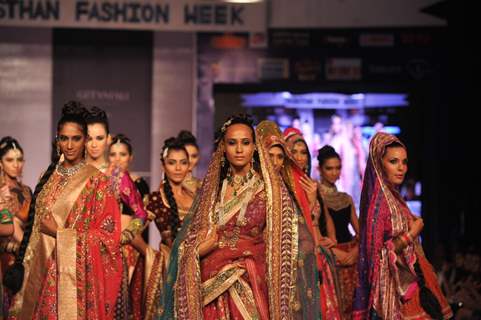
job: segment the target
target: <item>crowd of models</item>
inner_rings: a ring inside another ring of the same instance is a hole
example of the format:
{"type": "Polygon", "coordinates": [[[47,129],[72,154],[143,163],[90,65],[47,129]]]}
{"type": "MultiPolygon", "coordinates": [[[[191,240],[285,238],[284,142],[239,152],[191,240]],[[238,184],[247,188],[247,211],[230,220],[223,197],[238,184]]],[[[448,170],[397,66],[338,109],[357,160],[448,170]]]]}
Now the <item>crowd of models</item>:
{"type": "Polygon", "coordinates": [[[303,319],[449,319],[452,313],[419,242],[423,221],[411,213],[399,192],[408,168],[407,147],[393,135],[379,132],[371,139],[359,205],[349,194],[337,190],[336,183],[342,172],[341,158],[332,146],[327,145],[318,150],[320,181],[311,180],[310,151],[301,131],[292,127],[282,132],[274,122],[263,121],[255,126],[248,115],[231,116],[217,132],[212,156],[205,177],[198,179],[192,175],[199,159],[199,150],[195,137],[186,130],[164,141],[160,158],[164,177],[159,187],[152,192],[145,180],[129,171],[135,151],[129,138],[121,134],[111,136],[107,115],[103,110],[72,101],[64,105],[57,127],[51,164],[41,174],[34,191],[20,181],[25,160],[23,149],[16,139],[7,136],[0,140],[0,275],[0,319],[303,319]],[[153,245],[145,241],[145,229],[153,221],[161,236],[160,243],[153,245]],[[360,209],[359,221],[355,210],[358,205],[360,209]]]}

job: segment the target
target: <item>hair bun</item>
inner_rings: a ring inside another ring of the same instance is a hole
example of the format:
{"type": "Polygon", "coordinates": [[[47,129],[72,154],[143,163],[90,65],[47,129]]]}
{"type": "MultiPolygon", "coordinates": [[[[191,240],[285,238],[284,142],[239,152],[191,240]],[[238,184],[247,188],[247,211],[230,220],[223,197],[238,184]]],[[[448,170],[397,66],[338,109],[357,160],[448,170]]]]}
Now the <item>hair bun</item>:
{"type": "Polygon", "coordinates": [[[184,144],[190,144],[197,145],[197,140],[196,138],[190,131],[186,130],[181,130],[177,136],[177,138],[181,140],[184,144]]]}
{"type": "Polygon", "coordinates": [[[170,137],[164,140],[164,147],[163,149],[170,147],[178,143],[180,141],[175,137],[170,137]]]}
{"type": "Polygon", "coordinates": [[[318,154],[317,158],[320,165],[322,165],[327,159],[336,158],[341,159],[339,155],[333,147],[329,145],[326,145],[324,146],[318,150],[318,154]]]}
{"type": "Polygon", "coordinates": [[[324,145],[323,147],[319,149],[318,153],[321,154],[336,153],[335,149],[332,146],[328,145],[324,145]]]}
{"type": "Polygon", "coordinates": [[[70,115],[77,116],[85,116],[87,112],[87,110],[84,105],[80,102],[71,100],[64,104],[63,108],[62,109],[62,116],[70,115]]]}
{"type": "Polygon", "coordinates": [[[94,119],[107,122],[108,118],[106,112],[100,108],[95,106],[94,106],[92,107],[91,107],[89,111],[88,110],[90,120],[91,119],[94,119]]]}
{"type": "Polygon", "coordinates": [[[9,136],[7,136],[3,137],[0,141],[0,148],[4,148],[4,143],[5,145],[5,146],[10,144],[14,142],[17,143],[17,142],[13,137],[9,136]]]}
{"type": "Polygon", "coordinates": [[[129,138],[125,135],[121,133],[120,133],[116,135],[112,138],[113,143],[118,141],[126,143],[130,143],[130,138],[129,138]]]}

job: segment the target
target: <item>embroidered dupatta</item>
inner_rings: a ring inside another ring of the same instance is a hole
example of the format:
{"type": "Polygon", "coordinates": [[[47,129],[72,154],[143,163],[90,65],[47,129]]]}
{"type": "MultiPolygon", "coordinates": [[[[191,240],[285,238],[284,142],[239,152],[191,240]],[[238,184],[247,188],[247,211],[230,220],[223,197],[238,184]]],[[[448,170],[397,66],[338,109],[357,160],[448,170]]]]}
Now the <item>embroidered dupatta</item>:
{"type": "Polygon", "coordinates": [[[395,253],[394,238],[409,230],[410,211],[396,188],[387,182],[382,166],[382,158],[387,147],[394,142],[402,144],[395,136],[384,133],[378,133],[371,139],[369,157],[364,178],[360,209],[360,240],[358,269],[359,273],[359,285],[356,289],[353,315],[354,319],[401,319],[401,300],[409,300],[417,288],[417,279],[414,267],[416,260],[415,244],[409,245],[399,253],[395,253]]]}
{"type": "Polygon", "coordinates": [[[117,202],[109,187],[108,178],[91,165],[86,165],[70,178],[63,178],[57,173],[53,173],[37,199],[37,210],[31,237],[24,260],[25,272],[25,279],[21,290],[15,295],[14,302],[10,310],[10,319],[27,319],[47,317],[51,319],[112,319],[115,302],[119,287],[122,268],[120,252],[120,214],[117,202]],[[51,211],[59,227],[56,239],[40,232],[40,222],[46,211],[51,211]]]}
{"type": "MultiPolygon", "coordinates": [[[[210,223],[210,217],[218,200],[220,181],[221,160],[224,155],[224,143],[221,141],[213,156],[200,190],[188,215],[184,221],[182,230],[178,233],[171,252],[168,273],[162,296],[162,313],[161,319],[203,319],[203,301],[200,270],[200,262],[197,249],[198,245],[206,238],[210,223]]],[[[268,152],[257,139],[256,147],[259,154],[261,169],[259,173],[264,183],[266,198],[266,225],[264,233],[266,264],[266,281],[268,285],[269,319],[293,319],[293,308],[291,304],[295,297],[295,275],[297,263],[297,217],[293,216],[292,203],[282,195],[282,183],[268,159],[268,152]]]]}
{"type": "MultiPolygon", "coordinates": [[[[312,257],[314,261],[312,261],[319,273],[315,275],[315,279],[309,279],[315,283],[321,282],[320,289],[305,288],[309,291],[312,291],[317,300],[317,305],[305,304],[312,299],[305,296],[303,300],[305,309],[303,319],[309,319],[314,316],[317,319],[330,319],[335,320],[340,318],[338,297],[339,291],[336,274],[335,265],[335,260],[332,254],[322,248],[315,250],[315,228],[313,224],[312,215],[307,196],[300,182],[301,177],[306,175],[304,171],[299,167],[290,152],[290,148],[293,144],[286,143],[277,125],[271,121],[263,121],[257,126],[256,131],[260,140],[262,140],[267,150],[274,146],[278,146],[282,148],[285,154],[284,164],[281,170],[282,179],[288,187],[291,192],[301,216],[299,226],[299,252],[302,252],[301,248],[305,248],[310,245],[315,252],[312,257]]],[[[298,268],[298,286],[303,286],[310,287],[311,283],[304,283],[300,275],[313,273],[307,268],[311,267],[305,262],[303,266],[298,268]]],[[[286,130],[288,137],[300,136],[300,132],[296,129],[286,130]]],[[[303,290],[299,288],[299,296],[304,295],[303,290]]],[[[316,206],[313,211],[319,212],[320,208],[316,206]]]]}

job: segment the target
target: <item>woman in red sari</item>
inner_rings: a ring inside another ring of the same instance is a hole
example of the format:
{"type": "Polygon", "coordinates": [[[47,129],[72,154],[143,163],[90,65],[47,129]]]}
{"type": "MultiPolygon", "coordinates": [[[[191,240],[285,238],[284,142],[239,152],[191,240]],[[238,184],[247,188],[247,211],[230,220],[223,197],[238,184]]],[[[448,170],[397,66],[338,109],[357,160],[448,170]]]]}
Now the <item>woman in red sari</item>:
{"type": "Polygon", "coordinates": [[[359,284],[356,289],[353,310],[353,319],[420,319],[448,319],[453,315],[450,308],[438,285],[434,270],[425,257],[418,237],[423,227],[422,219],[413,216],[399,192],[399,187],[403,182],[407,169],[407,149],[395,136],[384,133],[378,133],[371,139],[369,154],[362,191],[360,211],[360,238],[358,267],[359,275],[359,284]]]}
{"type": "Polygon", "coordinates": [[[184,221],[184,227],[178,235],[172,249],[169,270],[164,288],[162,304],[162,319],[294,319],[298,311],[294,302],[296,297],[296,274],[298,242],[297,225],[297,216],[288,192],[268,160],[269,155],[263,145],[255,139],[255,133],[250,120],[244,117],[232,117],[223,126],[220,132],[217,149],[214,154],[207,173],[190,213],[184,221]]]}
{"type": "Polygon", "coordinates": [[[83,110],[78,103],[72,102],[64,106],[57,130],[58,153],[63,154],[64,162],[50,165],[36,187],[29,214],[34,218],[34,223],[26,229],[15,267],[15,271],[24,271],[24,280],[19,292],[15,296],[9,315],[9,319],[112,319],[122,271],[120,247],[120,212],[115,196],[109,186],[109,179],[94,167],[86,164],[84,157],[87,129],[83,110]]]}

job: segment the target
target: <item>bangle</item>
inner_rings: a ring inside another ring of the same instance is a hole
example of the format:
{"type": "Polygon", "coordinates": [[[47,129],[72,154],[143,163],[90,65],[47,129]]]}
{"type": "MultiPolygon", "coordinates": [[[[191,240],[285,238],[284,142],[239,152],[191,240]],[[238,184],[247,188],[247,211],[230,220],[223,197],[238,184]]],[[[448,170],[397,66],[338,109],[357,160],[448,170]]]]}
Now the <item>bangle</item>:
{"type": "Polygon", "coordinates": [[[409,231],[407,232],[405,233],[407,234],[405,234],[407,238],[409,241],[409,242],[413,242],[414,240],[414,238],[409,231]]]}
{"type": "Polygon", "coordinates": [[[400,239],[403,241],[406,246],[410,244],[412,242],[412,238],[407,234],[409,233],[402,233],[404,234],[400,235],[400,239]]]}

